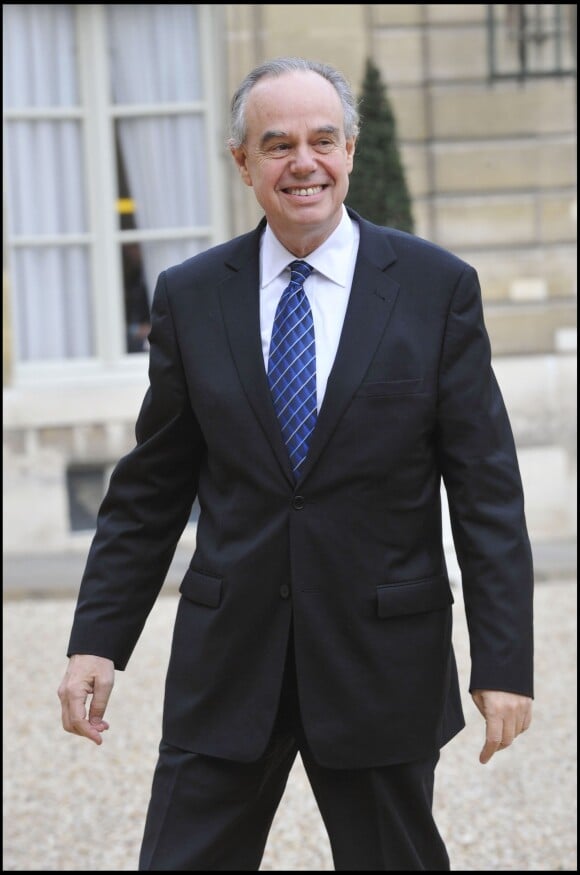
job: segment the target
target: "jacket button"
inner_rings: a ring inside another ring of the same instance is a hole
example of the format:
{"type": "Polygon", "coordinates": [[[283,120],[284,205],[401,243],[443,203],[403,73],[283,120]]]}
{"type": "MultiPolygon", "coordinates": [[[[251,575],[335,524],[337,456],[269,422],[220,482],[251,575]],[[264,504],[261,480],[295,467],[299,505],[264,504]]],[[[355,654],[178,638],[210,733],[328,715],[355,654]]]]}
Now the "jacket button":
{"type": "Polygon", "coordinates": [[[292,500],[292,507],[296,510],[303,509],[305,505],[305,501],[304,497],[300,495],[295,495],[292,500]]]}
{"type": "Polygon", "coordinates": [[[282,585],[281,585],[279,589],[279,593],[281,598],[285,599],[289,598],[290,594],[290,588],[288,585],[284,584],[282,585]]]}

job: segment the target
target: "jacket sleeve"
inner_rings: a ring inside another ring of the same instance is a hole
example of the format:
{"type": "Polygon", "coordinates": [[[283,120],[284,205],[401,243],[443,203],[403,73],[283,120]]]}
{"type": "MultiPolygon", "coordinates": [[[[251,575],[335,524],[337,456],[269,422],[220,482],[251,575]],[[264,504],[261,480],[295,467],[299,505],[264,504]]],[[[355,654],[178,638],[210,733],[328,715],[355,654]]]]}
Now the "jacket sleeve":
{"type": "Polygon", "coordinates": [[[148,615],[162,587],[179,539],[187,522],[196,496],[199,468],[205,452],[205,444],[190,404],[166,288],[165,274],[161,274],[154,295],[151,318],[149,374],[149,385],[136,424],[136,445],[115,467],[98,515],[97,526],[81,583],[67,654],[82,653],[103,656],[114,660],[117,669],[124,669],[141,633],[148,615]]]}
{"type": "Polygon", "coordinates": [[[470,689],[497,689],[533,696],[533,574],[532,557],[525,519],[523,491],[513,436],[506,408],[492,368],[490,344],[484,322],[480,287],[476,271],[466,266],[456,287],[447,317],[438,379],[438,435],[442,474],[448,497],[451,523],[457,557],[462,574],[462,584],[471,651],[471,669],[470,689]]]}

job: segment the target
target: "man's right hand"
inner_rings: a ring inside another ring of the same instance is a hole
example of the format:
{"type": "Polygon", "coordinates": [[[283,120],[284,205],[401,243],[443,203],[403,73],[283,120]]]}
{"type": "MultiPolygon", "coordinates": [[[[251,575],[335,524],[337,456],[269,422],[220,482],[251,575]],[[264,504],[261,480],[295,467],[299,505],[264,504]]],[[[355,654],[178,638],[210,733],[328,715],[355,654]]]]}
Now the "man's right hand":
{"type": "Polygon", "coordinates": [[[58,695],[61,702],[63,728],[69,732],[86,737],[98,745],[102,743],[101,733],[109,728],[109,725],[103,718],[114,683],[114,664],[112,660],[103,657],[81,654],[75,654],[70,657],[67,670],[58,689],[58,695]],[[87,700],[90,696],[90,701],[87,715],[87,700]]]}

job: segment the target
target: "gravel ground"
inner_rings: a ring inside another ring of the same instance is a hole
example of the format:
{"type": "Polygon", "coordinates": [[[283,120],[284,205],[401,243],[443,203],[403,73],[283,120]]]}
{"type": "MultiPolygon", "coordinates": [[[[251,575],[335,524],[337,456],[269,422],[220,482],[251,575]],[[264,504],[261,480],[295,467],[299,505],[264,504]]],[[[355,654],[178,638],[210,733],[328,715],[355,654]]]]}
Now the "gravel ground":
{"type": "MultiPolygon", "coordinates": [[[[66,664],[65,652],[74,606],[73,598],[15,600],[4,602],[4,871],[136,871],[139,846],[160,733],[162,692],[177,596],[165,595],[158,600],[126,672],[118,674],[107,717],[112,725],[101,748],[62,731],[56,691],[66,664]]],[[[453,871],[576,871],[576,734],[576,583],[573,579],[540,583],[536,589],[536,655],[537,677],[534,720],[529,731],[484,767],[477,760],[483,737],[483,723],[467,692],[463,695],[468,727],[444,749],[436,775],[435,814],[450,854],[453,871]]],[[[261,869],[265,871],[324,871],[333,869],[327,837],[301,764],[298,759],[272,828],[261,869]]],[[[456,592],[455,639],[463,690],[467,689],[468,647],[460,593],[456,592]]]]}

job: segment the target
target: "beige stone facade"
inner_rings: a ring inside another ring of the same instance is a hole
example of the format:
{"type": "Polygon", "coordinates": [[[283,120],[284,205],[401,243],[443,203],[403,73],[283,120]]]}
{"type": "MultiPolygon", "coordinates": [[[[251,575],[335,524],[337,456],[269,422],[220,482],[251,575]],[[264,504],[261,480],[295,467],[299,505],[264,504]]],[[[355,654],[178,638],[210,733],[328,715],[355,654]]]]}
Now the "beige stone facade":
{"type": "MultiPolygon", "coordinates": [[[[311,56],[340,67],[359,92],[367,56],[372,58],[381,70],[396,117],[402,158],[411,195],[417,233],[455,252],[476,266],[481,280],[489,331],[498,372],[513,418],[525,479],[532,536],[543,540],[576,536],[575,494],[576,242],[576,72],[516,79],[490,77],[488,5],[482,4],[227,4],[219,7],[215,54],[222,59],[219,91],[228,98],[244,75],[258,62],[280,55],[311,56]]],[[[12,551],[85,548],[87,537],[70,534],[63,477],[71,460],[98,459],[109,465],[133,444],[132,428],[145,385],[145,379],[124,386],[110,382],[87,393],[74,385],[55,387],[52,394],[29,387],[24,391],[12,382],[10,329],[10,278],[8,270],[4,308],[4,399],[5,545],[12,551]]],[[[224,236],[242,233],[254,225],[260,214],[251,191],[242,185],[231,162],[225,161],[228,223],[224,236]]],[[[563,62],[576,64],[570,24],[564,34],[563,62]]],[[[507,55],[514,47],[502,42],[499,50],[507,55]]],[[[561,6],[565,19],[575,7],[561,6]]]]}
{"type": "MultiPolygon", "coordinates": [[[[479,271],[490,318],[490,331],[496,355],[557,351],[557,329],[576,326],[576,84],[574,76],[490,81],[487,44],[489,35],[485,4],[264,5],[228,5],[227,9],[230,92],[249,68],[270,56],[293,54],[316,57],[339,67],[360,90],[366,56],[371,56],[381,70],[395,114],[402,157],[412,198],[417,233],[452,250],[474,263],[479,271]],[[512,291],[515,285],[523,289],[545,288],[542,304],[533,292],[534,308],[527,307],[523,292],[515,302],[512,291]],[[515,319],[520,330],[511,330],[515,319]]],[[[239,192],[236,231],[242,231],[257,215],[250,192],[239,192]]]]}

